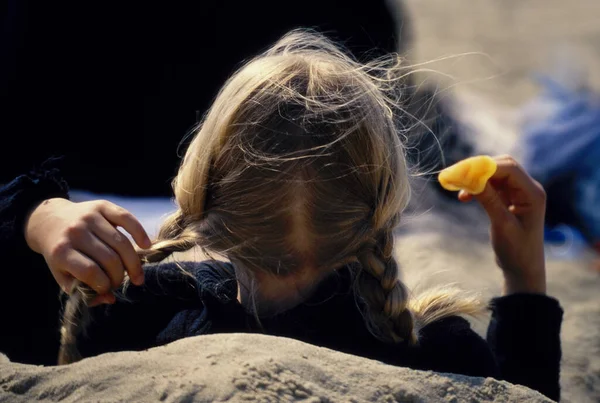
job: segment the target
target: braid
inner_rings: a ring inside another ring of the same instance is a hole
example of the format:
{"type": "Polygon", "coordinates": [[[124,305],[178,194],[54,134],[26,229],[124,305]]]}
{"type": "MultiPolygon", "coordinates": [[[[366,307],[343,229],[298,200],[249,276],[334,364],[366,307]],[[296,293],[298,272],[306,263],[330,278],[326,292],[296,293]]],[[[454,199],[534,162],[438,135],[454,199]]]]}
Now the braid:
{"type": "MultiPolygon", "coordinates": [[[[71,363],[81,360],[81,355],[77,347],[77,340],[80,335],[84,334],[90,321],[89,305],[97,295],[95,291],[80,281],[74,280],[68,299],[63,310],[61,332],[61,343],[58,358],[58,364],[62,365],[71,363]]],[[[136,251],[142,263],[151,263],[161,261],[175,252],[186,251],[197,245],[198,234],[192,226],[184,227],[182,211],[178,211],[166,219],[159,232],[159,236],[150,249],[136,251]]],[[[125,279],[124,288],[128,285],[128,278],[125,279]]]]}
{"type": "Polygon", "coordinates": [[[408,308],[409,297],[407,287],[398,279],[399,267],[393,255],[394,238],[392,229],[383,229],[375,238],[368,241],[359,253],[358,257],[363,269],[360,273],[357,282],[358,292],[367,305],[365,316],[369,330],[379,339],[390,342],[396,342],[407,341],[413,345],[417,341],[412,313],[408,308]]]}
{"type": "Polygon", "coordinates": [[[77,339],[80,334],[84,333],[90,321],[90,318],[88,306],[97,294],[90,288],[77,280],[73,282],[73,284],[69,297],[66,303],[62,318],[61,337],[58,359],[58,364],[63,365],[78,361],[82,358],[77,346],[77,339]]]}
{"type": "Polygon", "coordinates": [[[197,238],[194,238],[191,233],[192,231],[186,229],[184,221],[184,217],[180,209],[166,218],[159,231],[157,238],[150,249],[143,251],[137,251],[143,263],[149,263],[158,262],[163,260],[175,252],[187,250],[194,246],[197,238]]]}

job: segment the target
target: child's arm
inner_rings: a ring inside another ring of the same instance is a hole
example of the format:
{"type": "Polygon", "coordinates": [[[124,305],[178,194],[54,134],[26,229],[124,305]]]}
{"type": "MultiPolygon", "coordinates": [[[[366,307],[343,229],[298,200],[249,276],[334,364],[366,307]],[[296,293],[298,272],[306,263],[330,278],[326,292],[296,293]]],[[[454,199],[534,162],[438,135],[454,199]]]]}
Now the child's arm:
{"type": "MultiPolygon", "coordinates": [[[[0,294],[0,302],[4,323],[12,329],[1,336],[0,349],[14,361],[38,364],[55,364],[57,356],[60,302],[58,281],[60,285],[68,289],[68,282],[78,275],[84,280],[110,275],[112,279],[122,275],[123,267],[135,266],[141,275],[141,264],[130,242],[109,224],[103,225],[122,240],[122,247],[114,249],[119,261],[106,264],[97,253],[103,251],[86,241],[86,236],[102,238],[105,231],[98,231],[97,224],[103,220],[102,212],[94,210],[103,203],[97,202],[85,205],[68,202],[68,187],[58,170],[51,165],[57,160],[50,160],[39,169],[17,178],[0,189],[0,266],[4,288],[0,294]],[[91,264],[84,267],[80,264],[87,257],[91,264]],[[123,256],[128,256],[130,260],[122,264],[123,256]]],[[[148,246],[150,242],[137,221],[133,216],[130,226],[126,223],[121,225],[132,232],[131,227],[138,228],[136,239],[148,246]]],[[[113,235],[105,243],[112,246],[117,239],[113,235]]],[[[119,211],[119,207],[105,203],[104,207],[119,211]]],[[[106,278],[107,290],[110,284],[106,278]]],[[[107,302],[100,299],[95,302],[107,302]]]]}
{"type": "Polygon", "coordinates": [[[58,345],[59,288],[47,267],[43,257],[30,250],[25,241],[23,226],[29,211],[43,200],[54,197],[68,198],[68,187],[56,169],[51,166],[55,161],[50,160],[39,169],[18,177],[0,188],[0,268],[2,275],[2,289],[0,293],[0,308],[4,329],[11,329],[0,334],[0,348],[12,361],[36,364],[55,364],[58,345]]]}
{"type": "Polygon", "coordinates": [[[546,294],[546,280],[544,246],[544,224],[546,204],[546,195],[542,186],[527,174],[523,168],[510,156],[503,156],[494,158],[496,165],[493,173],[484,184],[477,195],[468,194],[463,188],[459,194],[459,199],[464,202],[475,198],[485,209],[490,219],[490,235],[497,262],[504,275],[504,291],[506,295],[516,293],[531,293],[546,294]]]}
{"type": "Polygon", "coordinates": [[[33,255],[25,240],[24,231],[25,222],[29,214],[38,204],[47,199],[54,198],[68,199],[68,185],[60,175],[58,169],[54,168],[54,160],[49,160],[39,169],[34,170],[27,174],[22,175],[5,185],[0,187],[0,249],[4,262],[8,261],[13,262],[12,258],[22,259],[26,255],[33,255]]]}
{"type": "Polygon", "coordinates": [[[490,219],[490,232],[497,263],[504,275],[504,297],[495,299],[492,304],[493,315],[488,332],[488,341],[499,365],[502,378],[512,382],[533,388],[556,400],[560,397],[559,377],[561,352],[560,337],[560,328],[562,320],[562,311],[557,300],[546,296],[546,276],[543,238],[546,195],[541,185],[531,178],[515,160],[508,156],[495,158],[496,168],[488,180],[483,183],[474,197],[463,190],[459,194],[460,201],[467,201],[473,198],[477,199],[485,209],[490,219]]]}

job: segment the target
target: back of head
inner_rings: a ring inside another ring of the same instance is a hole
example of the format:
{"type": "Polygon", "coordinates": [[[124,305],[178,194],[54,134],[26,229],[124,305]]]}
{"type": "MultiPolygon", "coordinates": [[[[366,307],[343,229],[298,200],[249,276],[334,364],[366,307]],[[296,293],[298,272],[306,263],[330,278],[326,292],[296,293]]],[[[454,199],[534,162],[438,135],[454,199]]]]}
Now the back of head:
{"type": "MultiPolygon", "coordinates": [[[[223,87],[190,144],[173,185],[179,209],[165,221],[151,250],[139,252],[144,262],[160,261],[172,253],[198,246],[227,256],[251,278],[263,275],[288,276],[308,270],[323,274],[349,264],[355,277],[354,290],[369,329],[377,338],[388,342],[416,342],[418,327],[445,316],[462,313],[471,314],[480,310],[477,302],[445,288],[410,298],[406,288],[399,279],[398,266],[393,256],[394,230],[410,197],[408,173],[396,121],[403,118],[399,103],[403,70],[395,57],[365,65],[358,63],[321,35],[293,30],[266,52],[243,66],[223,87]]],[[[85,330],[88,304],[95,294],[77,282],[77,290],[69,301],[64,315],[59,363],[67,363],[79,359],[76,344],[77,335],[85,330]]]]}
{"type": "Polygon", "coordinates": [[[400,68],[395,58],[365,66],[355,61],[321,35],[293,30],[265,53],[247,63],[225,84],[191,142],[174,183],[175,196],[180,209],[163,225],[150,260],[156,260],[171,252],[198,245],[226,256],[252,276],[267,273],[283,276],[309,270],[325,273],[356,261],[356,293],[364,309],[367,325],[376,336],[387,341],[416,340],[406,287],[398,280],[398,266],[393,256],[393,231],[410,196],[408,174],[403,149],[395,123],[400,68]]]}

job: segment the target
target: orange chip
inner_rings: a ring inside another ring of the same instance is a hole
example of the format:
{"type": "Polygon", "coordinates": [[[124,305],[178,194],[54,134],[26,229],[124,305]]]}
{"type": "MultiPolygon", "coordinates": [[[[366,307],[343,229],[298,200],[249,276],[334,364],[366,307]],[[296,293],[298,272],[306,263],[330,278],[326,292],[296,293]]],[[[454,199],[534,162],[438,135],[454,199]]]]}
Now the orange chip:
{"type": "Polygon", "coordinates": [[[461,161],[441,171],[438,176],[438,180],[445,190],[455,191],[464,190],[469,193],[474,195],[479,194],[483,191],[488,180],[493,176],[497,169],[497,164],[495,160],[488,156],[474,156],[461,161]]]}

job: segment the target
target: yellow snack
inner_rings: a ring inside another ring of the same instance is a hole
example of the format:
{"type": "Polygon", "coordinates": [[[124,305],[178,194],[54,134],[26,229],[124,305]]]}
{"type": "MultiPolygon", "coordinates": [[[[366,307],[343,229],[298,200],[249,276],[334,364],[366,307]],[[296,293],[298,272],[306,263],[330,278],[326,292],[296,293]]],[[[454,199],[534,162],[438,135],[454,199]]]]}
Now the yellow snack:
{"type": "Polygon", "coordinates": [[[493,176],[496,171],[497,167],[496,161],[492,158],[488,156],[474,156],[461,161],[441,171],[438,176],[438,180],[443,188],[447,190],[454,191],[464,190],[469,193],[474,195],[479,194],[483,191],[488,180],[493,176]]]}

